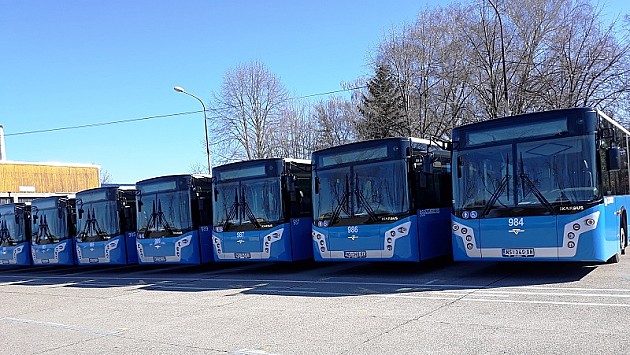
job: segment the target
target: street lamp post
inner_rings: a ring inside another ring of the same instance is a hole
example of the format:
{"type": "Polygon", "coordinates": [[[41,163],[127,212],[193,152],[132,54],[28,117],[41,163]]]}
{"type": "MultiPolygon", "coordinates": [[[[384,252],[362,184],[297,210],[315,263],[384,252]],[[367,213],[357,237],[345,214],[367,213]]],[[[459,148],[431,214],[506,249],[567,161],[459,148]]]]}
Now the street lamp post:
{"type": "Polygon", "coordinates": [[[506,69],[506,65],[505,54],[503,29],[501,17],[498,9],[496,4],[491,0],[487,0],[494,10],[497,16],[499,23],[500,30],[501,50],[502,63],[503,75],[504,97],[506,102],[506,107],[505,111],[509,114],[509,100],[507,84],[506,69]]]}
{"type": "Polygon", "coordinates": [[[204,118],[205,140],[207,160],[208,175],[212,176],[211,166],[211,162],[210,149],[208,135],[207,119],[206,108],[204,102],[198,97],[188,92],[183,88],[179,86],[175,86],[174,89],[176,91],[190,96],[194,98],[200,102],[202,106],[203,110],[204,118]]]}

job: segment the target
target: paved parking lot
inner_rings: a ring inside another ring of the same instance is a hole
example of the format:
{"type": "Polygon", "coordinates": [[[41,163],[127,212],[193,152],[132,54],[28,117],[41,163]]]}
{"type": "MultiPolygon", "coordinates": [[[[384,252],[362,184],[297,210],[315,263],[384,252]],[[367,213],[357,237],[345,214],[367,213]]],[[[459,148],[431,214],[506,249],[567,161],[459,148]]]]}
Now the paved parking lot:
{"type": "Polygon", "coordinates": [[[142,266],[11,269],[0,271],[0,332],[2,339],[0,354],[101,354],[124,353],[191,354],[301,354],[536,353],[630,353],[630,257],[623,257],[621,263],[608,265],[534,263],[457,263],[439,262],[419,264],[336,263],[332,264],[227,264],[192,267],[174,266],[150,267],[142,266]]]}

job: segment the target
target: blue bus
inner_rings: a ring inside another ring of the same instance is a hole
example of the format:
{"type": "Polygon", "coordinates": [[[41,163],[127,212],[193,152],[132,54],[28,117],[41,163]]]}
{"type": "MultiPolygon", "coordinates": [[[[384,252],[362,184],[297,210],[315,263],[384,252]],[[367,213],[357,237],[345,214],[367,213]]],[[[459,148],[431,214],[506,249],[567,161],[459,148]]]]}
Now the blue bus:
{"type": "Polygon", "coordinates": [[[76,260],[74,250],[74,237],[76,232],[75,221],[75,200],[66,196],[52,196],[43,198],[34,199],[31,203],[32,227],[31,248],[32,260],[34,265],[47,265],[51,264],[60,265],[72,265],[76,264],[76,260]]]}
{"type": "Polygon", "coordinates": [[[0,204],[0,266],[23,266],[32,264],[31,259],[30,243],[31,237],[31,229],[30,206],[23,203],[0,204]]]}
{"type": "Polygon", "coordinates": [[[135,202],[136,188],[111,186],[113,187],[102,187],[81,191],[76,194],[77,233],[75,240],[77,261],[79,265],[92,264],[124,264],[137,263],[136,234],[136,209],[135,202]]]}
{"type": "Polygon", "coordinates": [[[349,144],[317,151],[312,154],[313,170],[313,199],[314,221],[312,232],[315,261],[343,260],[398,261],[419,261],[441,256],[451,256],[450,222],[451,190],[451,172],[450,152],[428,140],[413,138],[387,138],[349,144]]]}
{"type": "Polygon", "coordinates": [[[455,260],[566,261],[617,261],[627,245],[628,227],[627,211],[630,188],[628,176],[628,140],[630,132],[600,111],[590,108],[575,108],[527,114],[499,119],[458,127],[453,130],[453,190],[454,206],[452,220],[453,251],[455,260]]]}
{"type": "Polygon", "coordinates": [[[307,160],[277,158],[246,161],[214,167],[213,242],[215,261],[294,261],[304,259],[312,259],[311,229],[312,221],[311,184],[311,162],[307,160]]]}
{"type": "Polygon", "coordinates": [[[137,210],[137,249],[139,263],[144,264],[156,263],[161,264],[198,264],[213,261],[211,244],[212,194],[212,184],[211,177],[207,175],[171,175],[148,179],[136,183],[137,194],[136,198],[137,210]]]}

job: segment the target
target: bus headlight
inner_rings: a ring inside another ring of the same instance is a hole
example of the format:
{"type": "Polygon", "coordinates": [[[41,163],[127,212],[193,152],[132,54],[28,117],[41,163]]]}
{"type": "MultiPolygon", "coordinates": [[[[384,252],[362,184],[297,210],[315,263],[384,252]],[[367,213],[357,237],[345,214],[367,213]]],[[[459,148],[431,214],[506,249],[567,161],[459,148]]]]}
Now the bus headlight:
{"type": "Polygon", "coordinates": [[[587,226],[593,226],[595,224],[595,220],[590,218],[585,221],[585,222],[587,226]]]}
{"type": "Polygon", "coordinates": [[[576,224],[572,224],[574,225],[572,226],[575,231],[578,231],[580,229],[580,225],[578,223],[574,223],[576,224]]]}
{"type": "Polygon", "coordinates": [[[325,248],[323,247],[321,247],[320,250],[321,252],[325,252],[325,248]]]}
{"type": "Polygon", "coordinates": [[[467,245],[467,249],[472,250],[474,246],[473,245],[472,243],[468,243],[467,245]]]}
{"type": "Polygon", "coordinates": [[[407,232],[407,229],[404,227],[399,227],[398,230],[399,233],[403,234],[407,232]]]}
{"type": "Polygon", "coordinates": [[[567,244],[569,248],[573,248],[575,247],[575,243],[571,241],[569,242],[567,243],[569,244],[567,244]]]}
{"type": "Polygon", "coordinates": [[[214,228],[215,232],[219,233],[223,232],[223,226],[215,226],[214,228]]]}
{"type": "Polygon", "coordinates": [[[320,240],[320,245],[324,246],[323,245],[326,243],[322,240],[320,240]]]}
{"type": "Polygon", "coordinates": [[[569,239],[573,239],[575,238],[575,234],[573,232],[569,232],[567,235],[567,236],[569,239]]]}
{"type": "Polygon", "coordinates": [[[467,235],[466,237],[466,241],[470,242],[471,240],[472,242],[472,236],[471,235],[467,235]]]}
{"type": "Polygon", "coordinates": [[[453,231],[457,231],[459,228],[459,226],[455,224],[452,226],[453,230],[453,231]]]}
{"type": "Polygon", "coordinates": [[[468,231],[467,228],[462,228],[461,231],[462,234],[466,235],[468,231]]]}

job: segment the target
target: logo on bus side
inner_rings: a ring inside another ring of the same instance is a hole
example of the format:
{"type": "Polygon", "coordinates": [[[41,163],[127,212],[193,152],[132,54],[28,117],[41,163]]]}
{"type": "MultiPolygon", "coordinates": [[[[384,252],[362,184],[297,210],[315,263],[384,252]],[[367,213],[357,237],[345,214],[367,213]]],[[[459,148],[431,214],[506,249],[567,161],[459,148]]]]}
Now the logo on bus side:
{"type": "Polygon", "coordinates": [[[510,233],[514,233],[514,235],[525,232],[525,230],[517,227],[522,226],[520,227],[524,226],[524,219],[522,218],[509,218],[508,221],[508,227],[515,227],[507,231],[510,233]]]}
{"type": "Polygon", "coordinates": [[[514,228],[510,230],[507,231],[510,233],[514,233],[515,235],[519,235],[517,234],[525,232],[525,230],[518,228],[514,228]]]}

